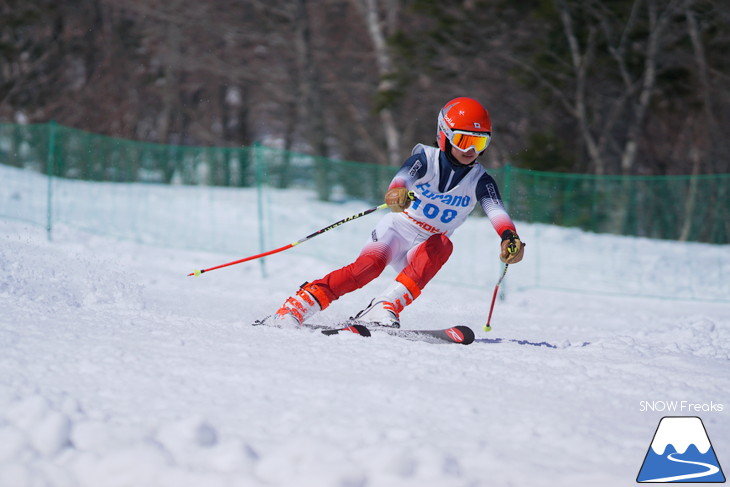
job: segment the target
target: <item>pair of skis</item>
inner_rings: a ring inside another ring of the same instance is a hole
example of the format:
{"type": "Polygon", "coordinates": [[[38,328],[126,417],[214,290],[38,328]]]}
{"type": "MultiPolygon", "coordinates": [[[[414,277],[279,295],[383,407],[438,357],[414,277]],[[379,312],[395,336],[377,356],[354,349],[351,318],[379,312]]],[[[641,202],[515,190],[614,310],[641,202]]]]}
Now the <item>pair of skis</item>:
{"type": "Polygon", "coordinates": [[[413,341],[422,341],[434,343],[454,343],[466,345],[471,344],[475,340],[475,335],[472,329],[467,326],[461,325],[443,329],[431,330],[413,330],[397,328],[377,327],[370,328],[360,324],[351,324],[337,328],[311,324],[304,324],[305,327],[312,328],[320,331],[325,335],[333,335],[351,333],[365,337],[369,337],[374,333],[381,333],[413,341]]]}

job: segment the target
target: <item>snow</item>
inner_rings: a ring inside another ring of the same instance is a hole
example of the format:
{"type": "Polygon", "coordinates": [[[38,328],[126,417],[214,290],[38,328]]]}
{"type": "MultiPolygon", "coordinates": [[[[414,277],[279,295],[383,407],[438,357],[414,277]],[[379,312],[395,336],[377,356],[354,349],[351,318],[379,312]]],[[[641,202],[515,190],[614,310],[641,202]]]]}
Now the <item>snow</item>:
{"type": "MultiPolygon", "coordinates": [[[[722,279],[714,302],[630,296],[631,288],[651,285],[655,295],[675,296],[681,286],[705,276],[726,276],[727,247],[595,235],[551,226],[519,225],[528,244],[525,262],[510,267],[505,283],[506,299],[497,301],[490,334],[482,331],[498,270],[496,237],[456,239],[455,253],[445,270],[402,315],[404,328],[437,328],[456,323],[474,327],[478,340],[470,346],[417,343],[391,337],[326,336],[308,331],[250,327],[250,322],[273,311],[298,285],[354,258],[378,216],[368,216],[266,260],[265,267],[255,261],[188,278],[190,271],[227,262],[258,252],[258,238],[243,232],[238,250],[200,251],[196,241],[177,245],[162,242],[200,219],[209,208],[184,201],[192,188],[83,186],[56,196],[67,201],[50,243],[41,226],[0,218],[0,478],[0,486],[119,486],[361,486],[609,486],[633,484],[662,415],[701,416],[721,465],[730,465],[730,374],[730,308],[722,279]],[[164,204],[157,219],[168,223],[148,231],[144,222],[119,211],[102,232],[104,196],[118,191],[138,202],[145,188],[164,204]],[[701,412],[646,410],[641,401],[681,401],[724,406],[701,412]],[[661,272],[678,257],[694,256],[681,284],[661,272]],[[563,292],[561,282],[577,281],[587,291],[630,287],[625,295],[563,292]],[[138,241],[114,238],[124,225],[137,225],[138,241]],[[580,242],[575,265],[560,242],[580,242]],[[628,279],[619,249],[628,245],[632,279],[628,279]],[[541,288],[521,285],[541,278],[541,288]],[[477,285],[463,277],[479,274],[477,285]],[[535,267],[538,255],[548,267],[535,267]]],[[[302,204],[287,214],[272,205],[268,210],[284,226],[266,231],[272,249],[364,208],[356,202],[348,205],[320,205],[315,213],[302,204]]],[[[378,281],[334,303],[319,319],[329,325],[356,312],[394,276],[388,271],[378,281]]],[[[216,213],[218,225],[229,215],[234,229],[257,227],[239,201],[256,202],[255,193],[220,190],[215,204],[230,205],[229,213],[216,213]]],[[[11,192],[16,203],[26,196],[18,187],[11,192]]],[[[464,236],[477,231],[467,224],[464,236]]]]}
{"type": "Polygon", "coordinates": [[[700,453],[705,454],[710,449],[711,445],[708,439],[700,419],[698,418],[674,417],[667,417],[661,421],[651,445],[652,450],[659,455],[663,455],[667,446],[671,444],[678,453],[682,454],[687,450],[690,445],[695,445],[700,453]]]}

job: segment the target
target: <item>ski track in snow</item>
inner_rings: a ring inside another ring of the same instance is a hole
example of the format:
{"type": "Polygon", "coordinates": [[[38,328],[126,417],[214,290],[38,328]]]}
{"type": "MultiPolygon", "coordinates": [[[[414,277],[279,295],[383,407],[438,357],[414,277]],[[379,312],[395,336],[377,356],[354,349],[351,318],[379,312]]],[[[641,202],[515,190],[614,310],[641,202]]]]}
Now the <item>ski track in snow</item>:
{"type": "MultiPolygon", "coordinates": [[[[303,281],[318,277],[333,268],[292,250],[267,260],[267,279],[255,262],[192,278],[184,276],[193,269],[242,257],[154,247],[99,237],[61,226],[49,244],[42,229],[0,219],[0,486],[299,486],[611,486],[632,484],[662,412],[639,412],[640,400],[678,400],[724,403],[724,412],[702,413],[721,463],[730,464],[730,423],[727,419],[730,354],[730,306],[725,304],[583,295],[546,291],[517,291],[496,304],[491,334],[482,331],[492,289],[453,287],[435,280],[402,315],[405,328],[440,328],[446,325],[470,324],[478,339],[470,346],[417,343],[385,336],[362,337],[248,326],[253,320],[269,313],[303,281]],[[512,340],[554,345],[532,347],[512,340]]],[[[334,303],[319,321],[333,324],[360,309],[391,276],[386,274],[373,284],[334,303]]]]}

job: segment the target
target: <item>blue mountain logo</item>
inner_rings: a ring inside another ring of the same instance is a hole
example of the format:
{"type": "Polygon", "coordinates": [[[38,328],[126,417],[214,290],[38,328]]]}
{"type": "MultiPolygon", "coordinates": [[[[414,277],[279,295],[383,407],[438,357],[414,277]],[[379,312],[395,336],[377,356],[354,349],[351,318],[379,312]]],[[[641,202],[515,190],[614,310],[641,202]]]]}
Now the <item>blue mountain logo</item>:
{"type": "Polygon", "coordinates": [[[664,417],[660,421],[637,478],[637,482],[659,483],[680,482],[707,483],[724,483],[726,479],[700,417],[664,417]]]}

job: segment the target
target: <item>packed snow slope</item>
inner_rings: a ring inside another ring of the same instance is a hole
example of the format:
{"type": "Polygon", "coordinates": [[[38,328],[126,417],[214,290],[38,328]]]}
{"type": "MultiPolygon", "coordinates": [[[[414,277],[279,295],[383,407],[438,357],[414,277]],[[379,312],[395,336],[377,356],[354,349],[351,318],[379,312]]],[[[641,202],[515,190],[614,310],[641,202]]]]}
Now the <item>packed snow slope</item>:
{"type": "MultiPolygon", "coordinates": [[[[512,291],[496,304],[491,334],[482,331],[497,273],[489,273],[490,286],[457,286],[437,278],[402,315],[404,328],[439,328],[458,323],[472,326],[478,339],[470,346],[421,343],[385,336],[325,336],[314,332],[249,326],[253,320],[270,313],[303,282],[319,277],[333,268],[295,248],[267,259],[265,278],[257,261],[186,278],[191,270],[227,262],[247,255],[196,252],[111,239],[60,225],[49,243],[42,228],[15,221],[0,221],[0,487],[107,487],[292,486],[303,487],[610,486],[633,485],[660,418],[669,415],[701,416],[721,465],[730,467],[730,304],[569,293],[543,289],[512,291]]],[[[357,312],[393,277],[388,272],[374,283],[334,303],[320,318],[330,325],[357,312]]],[[[605,261],[619,239],[554,228],[549,232],[581,238],[580,262],[605,261]]],[[[529,269],[531,246],[523,263],[510,267],[505,283],[508,290],[518,287],[519,265],[529,269]]],[[[657,258],[671,260],[683,244],[653,245],[657,258]]],[[[310,221],[291,228],[291,241],[317,229],[310,221]]],[[[571,252],[555,250],[552,260],[571,259],[571,252]]],[[[496,259],[497,242],[481,246],[496,259]]],[[[328,246],[327,238],[309,241],[306,246],[328,246]]],[[[357,240],[350,250],[354,259],[361,242],[357,240]]]]}

